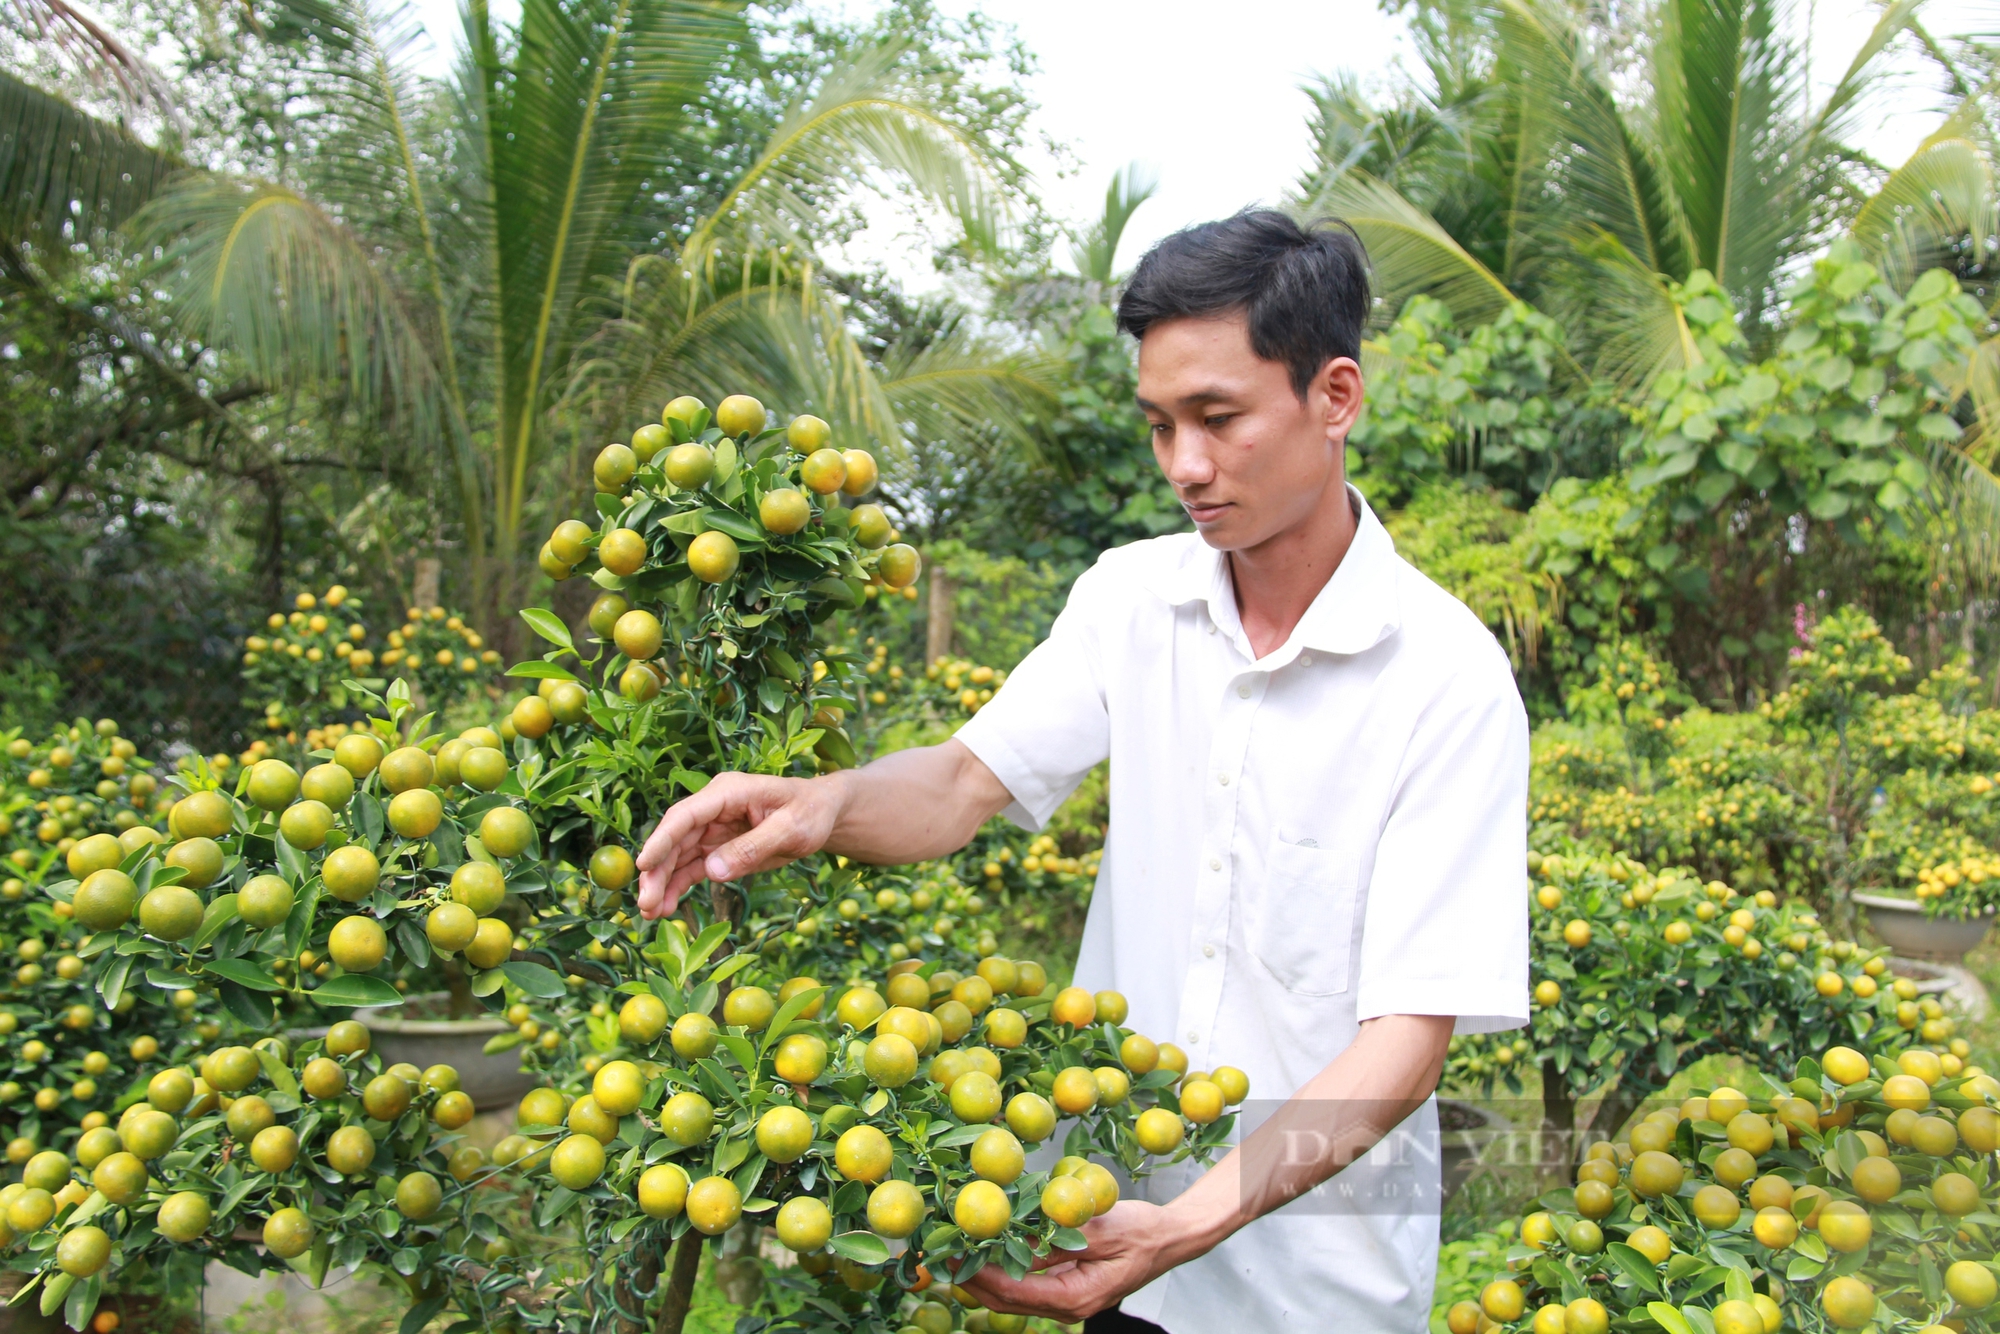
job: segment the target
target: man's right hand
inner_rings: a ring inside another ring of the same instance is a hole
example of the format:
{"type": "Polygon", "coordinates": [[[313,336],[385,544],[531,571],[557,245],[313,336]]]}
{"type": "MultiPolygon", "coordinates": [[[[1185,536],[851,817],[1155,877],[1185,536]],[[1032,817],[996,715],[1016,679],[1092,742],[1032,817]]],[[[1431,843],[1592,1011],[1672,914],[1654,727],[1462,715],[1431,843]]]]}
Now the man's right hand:
{"type": "Polygon", "coordinates": [[[857,769],[805,779],[726,773],[715,776],[702,790],[670,807],[640,853],[640,910],[649,920],[673,912],[688,887],[700,880],[727,881],[770,869],[826,849],[874,864],[903,864],[946,855],[966,845],[984,821],[1005,808],[1011,799],[1004,785],[963,743],[953,739],[939,745],[896,752],[857,769]]]}
{"type": "Polygon", "coordinates": [[[673,913],[684,891],[699,880],[726,881],[780,866],[823,849],[832,834],[840,811],[842,785],[835,778],[801,779],[727,772],[716,776],[701,791],[671,806],[641,851],[639,908],[648,920],[673,913]]]}

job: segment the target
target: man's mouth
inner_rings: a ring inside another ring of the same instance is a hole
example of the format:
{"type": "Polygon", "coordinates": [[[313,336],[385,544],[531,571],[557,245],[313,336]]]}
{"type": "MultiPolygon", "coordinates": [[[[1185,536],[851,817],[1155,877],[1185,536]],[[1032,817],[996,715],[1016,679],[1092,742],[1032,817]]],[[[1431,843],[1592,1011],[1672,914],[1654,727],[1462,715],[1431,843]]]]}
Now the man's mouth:
{"type": "Polygon", "coordinates": [[[1183,508],[1188,515],[1198,525],[1215,521],[1221,517],[1230,506],[1228,502],[1209,502],[1190,500],[1182,500],[1183,508]]]}

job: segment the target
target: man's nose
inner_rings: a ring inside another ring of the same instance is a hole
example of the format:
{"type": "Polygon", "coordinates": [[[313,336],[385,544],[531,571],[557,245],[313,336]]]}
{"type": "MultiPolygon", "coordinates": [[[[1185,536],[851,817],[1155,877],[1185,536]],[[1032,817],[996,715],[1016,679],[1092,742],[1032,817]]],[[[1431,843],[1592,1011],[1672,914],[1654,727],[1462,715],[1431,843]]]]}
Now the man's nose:
{"type": "Polygon", "coordinates": [[[1164,465],[1163,471],[1168,481],[1178,487],[1190,487],[1206,485],[1215,479],[1216,470],[1205,439],[1193,432],[1180,433],[1164,465]]]}

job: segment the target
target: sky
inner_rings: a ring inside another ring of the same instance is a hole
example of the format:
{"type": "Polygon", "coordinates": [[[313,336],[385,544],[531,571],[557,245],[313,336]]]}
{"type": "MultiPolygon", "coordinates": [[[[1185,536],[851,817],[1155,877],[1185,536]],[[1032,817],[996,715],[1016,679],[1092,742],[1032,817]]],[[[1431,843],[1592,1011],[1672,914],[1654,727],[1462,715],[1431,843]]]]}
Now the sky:
{"type": "MultiPolygon", "coordinates": [[[[1013,25],[1041,65],[1029,90],[1040,106],[1033,129],[1068,146],[1065,159],[1037,153],[1030,160],[1042,197],[1055,215],[1082,227],[1098,213],[1111,176],[1128,163],[1141,162],[1158,174],[1159,190],[1134,216],[1119,247],[1119,267],[1129,266],[1149,243],[1177,228],[1282,197],[1309,163],[1308,100],[1300,85],[1337,70],[1353,70],[1366,81],[1385,81],[1410,54],[1403,23],[1365,0],[985,0],[983,11],[1013,25]]],[[[1860,141],[1879,160],[1899,163],[1937,122],[1937,97],[1913,61],[1904,61],[1903,80],[1872,108],[1860,141]]],[[[881,263],[915,291],[934,284],[922,243],[890,207],[870,209],[873,226],[835,260],[881,263]]],[[[1837,78],[1879,12],[1864,0],[1830,3],[1813,4],[1813,76],[1822,86],[1837,78]]],[[[1940,34],[2000,28],[2000,15],[1989,0],[1933,0],[1924,12],[1931,31],[1940,34]]],[[[448,50],[456,25],[457,0],[417,0],[440,50],[448,50]]],[[[875,12],[880,0],[817,0],[822,11],[858,16],[875,12]]],[[[940,0],[945,11],[964,14],[973,0],[940,0]]]]}

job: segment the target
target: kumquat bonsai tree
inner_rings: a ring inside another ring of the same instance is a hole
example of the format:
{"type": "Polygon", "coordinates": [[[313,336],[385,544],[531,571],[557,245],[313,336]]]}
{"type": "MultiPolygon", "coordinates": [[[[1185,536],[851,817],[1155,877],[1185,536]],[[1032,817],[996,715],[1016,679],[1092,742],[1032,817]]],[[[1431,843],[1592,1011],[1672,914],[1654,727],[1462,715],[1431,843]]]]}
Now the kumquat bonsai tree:
{"type": "Polygon", "coordinates": [[[583,639],[547,611],[523,613],[550,651],[510,672],[537,685],[497,723],[446,736],[402,684],[344,683],[371,715],[297,766],[270,756],[228,772],[193,757],[172,780],[164,833],[84,839],[32,909],[76,933],[64,974],[91,997],[90,1026],[136,1004],[214,1016],[171,1052],[151,1048],[128,1089],[62,1152],[38,1147],[4,1208],[40,1305],[81,1327],[108,1286],[193,1274],[209,1262],[295,1270],[317,1283],[335,1270],[366,1270],[408,1295],[407,1329],[450,1316],[453,1329],[676,1330],[686,1314],[703,1243],[753,1219],[798,1257],[790,1329],[888,1331],[972,1300],[952,1283],[995,1263],[1018,1275],[1118,1199],[1106,1159],[1131,1173],[1223,1147],[1248,1084],[1239,1071],[1189,1072],[1182,1052],[1127,1029],[1122,996],[1055,987],[1042,964],[1001,955],[988,908],[949,865],[887,871],[825,857],[690,896],[675,916],[650,925],[633,916],[634,848],[666,805],[725,768],[805,774],[854,762],[850,717],[868,673],[823,627],[868,586],[909,587],[921,565],[866,497],[877,475],[870,454],[832,449],[827,425],[808,416],[774,428],[758,401],[738,394],[709,409],[685,398],[597,456],[598,523],[563,522],[542,551],[547,572],[599,586],[583,639]],[[516,1050],[538,1082],[490,1154],[466,1136],[473,1109],[453,1069],[390,1065],[374,1054],[365,1016],[399,1004],[412,978],[446,967],[474,1003],[519,1019],[488,1050],[516,1050]],[[1027,1152],[1053,1140],[1065,1154],[1051,1170],[1028,1171],[1027,1152]],[[904,918],[954,904],[961,920],[904,918]]]}

